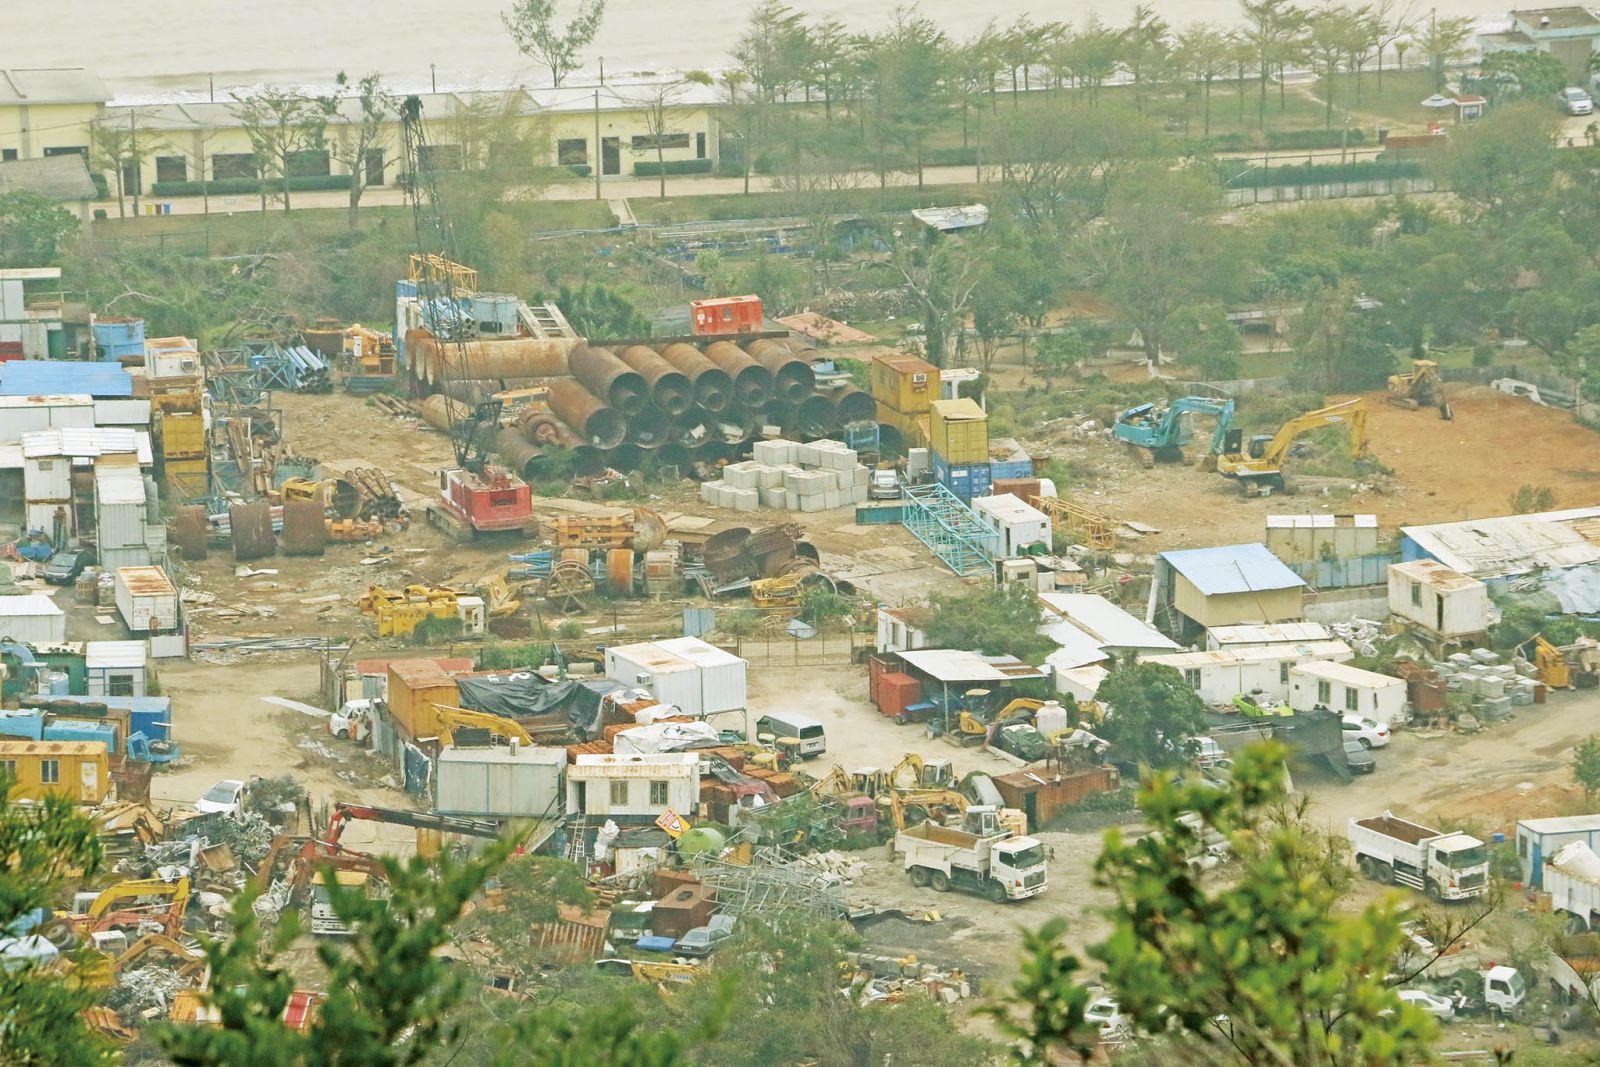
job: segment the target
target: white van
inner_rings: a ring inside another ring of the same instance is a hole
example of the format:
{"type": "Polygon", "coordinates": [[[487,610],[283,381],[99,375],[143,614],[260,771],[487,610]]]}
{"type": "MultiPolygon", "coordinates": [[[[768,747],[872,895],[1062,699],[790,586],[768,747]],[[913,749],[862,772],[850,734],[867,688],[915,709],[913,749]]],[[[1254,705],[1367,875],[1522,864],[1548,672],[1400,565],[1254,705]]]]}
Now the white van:
{"type": "Polygon", "coordinates": [[[804,715],[788,712],[766,714],[756,721],[756,736],[769,735],[781,743],[786,741],[794,746],[795,753],[801,758],[808,759],[818,756],[826,751],[824,726],[816,720],[804,715]]]}

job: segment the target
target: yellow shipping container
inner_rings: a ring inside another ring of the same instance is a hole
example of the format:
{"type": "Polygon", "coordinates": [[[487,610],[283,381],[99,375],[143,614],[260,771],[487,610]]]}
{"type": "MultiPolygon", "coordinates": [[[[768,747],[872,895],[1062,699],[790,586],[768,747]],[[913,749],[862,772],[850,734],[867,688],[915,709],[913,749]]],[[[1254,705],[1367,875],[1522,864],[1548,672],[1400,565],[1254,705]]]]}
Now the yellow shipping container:
{"type": "Polygon", "coordinates": [[[950,465],[980,464],[989,462],[987,429],[987,415],[976,402],[968,398],[952,400],[935,400],[930,405],[930,447],[950,465]]]}
{"type": "Polygon", "coordinates": [[[925,412],[918,414],[909,414],[901,412],[880,401],[877,405],[877,416],[880,423],[890,426],[900,433],[906,448],[924,448],[929,446],[929,415],[925,412]]]}
{"type": "Polygon", "coordinates": [[[432,660],[400,660],[389,663],[387,700],[391,714],[408,739],[438,736],[440,724],[435,704],[458,705],[459,693],[456,680],[432,660]]]}
{"type": "Polygon", "coordinates": [[[903,414],[912,415],[928,412],[931,401],[937,400],[940,394],[940,370],[921,358],[911,355],[888,355],[875,358],[873,362],[872,394],[875,401],[903,414]]]}
{"type": "Polygon", "coordinates": [[[162,413],[159,422],[162,455],[166,460],[189,459],[207,456],[207,446],[203,415],[196,413],[162,413]]]}
{"type": "Polygon", "coordinates": [[[10,740],[0,742],[0,766],[15,778],[11,799],[41,800],[50,795],[60,796],[78,803],[97,804],[107,796],[111,786],[106,745],[95,741],[48,741],[10,740]]]}

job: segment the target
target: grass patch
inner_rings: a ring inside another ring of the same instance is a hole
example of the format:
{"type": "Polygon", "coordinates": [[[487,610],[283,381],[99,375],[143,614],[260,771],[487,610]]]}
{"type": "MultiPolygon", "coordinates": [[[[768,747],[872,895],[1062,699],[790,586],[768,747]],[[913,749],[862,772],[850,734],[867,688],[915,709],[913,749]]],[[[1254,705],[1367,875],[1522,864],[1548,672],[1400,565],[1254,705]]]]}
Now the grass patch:
{"type": "Polygon", "coordinates": [[[787,192],[760,192],[660,198],[632,198],[629,205],[640,223],[670,224],[688,222],[802,216],[817,213],[870,213],[908,211],[921,207],[958,205],[980,200],[992,190],[984,186],[973,184],[930,187],[920,190],[912,186],[842,190],[821,194],[798,194],[787,192]]]}

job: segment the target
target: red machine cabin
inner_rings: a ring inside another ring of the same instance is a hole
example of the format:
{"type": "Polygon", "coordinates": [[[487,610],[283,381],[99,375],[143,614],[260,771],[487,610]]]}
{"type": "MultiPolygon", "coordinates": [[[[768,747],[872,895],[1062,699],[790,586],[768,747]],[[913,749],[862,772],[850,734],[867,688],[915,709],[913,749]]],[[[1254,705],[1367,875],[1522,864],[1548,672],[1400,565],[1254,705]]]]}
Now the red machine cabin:
{"type": "Polygon", "coordinates": [[[485,532],[525,529],[534,523],[530,486],[500,468],[490,467],[483,477],[457,467],[440,471],[442,501],[455,518],[470,525],[474,531],[485,532]]]}
{"type": "Polygon", "coordinates": [[[736,335],[761,332],[763,320],[763,310],[760,298],[754,295],[704,299],[690,302],[692,333],[696,336],[736,335]]]}

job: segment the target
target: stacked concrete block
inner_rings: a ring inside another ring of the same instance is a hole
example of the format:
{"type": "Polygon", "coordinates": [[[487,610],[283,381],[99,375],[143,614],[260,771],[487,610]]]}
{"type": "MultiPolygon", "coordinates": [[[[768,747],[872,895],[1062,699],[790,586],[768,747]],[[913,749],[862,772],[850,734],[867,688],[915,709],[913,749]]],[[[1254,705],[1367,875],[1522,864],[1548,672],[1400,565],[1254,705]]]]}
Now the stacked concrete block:
{"type": "Polygon", "coordinates": [[[729,488],[724,491],[725,505],[741,511],[753,511],[758,509],[760,503],[757,489],[752,488],[729,488]]]}
{"type": "Polygon", "coordinates": [[[781,487],[768,487],[764,486],[757,491],[762,508],[784,509],[786,505],[786,491],[781,487]]]}
{"type": "Polygon", "coordinates": [[[824,440],[803,444],[782,439],[759,441],[753,445],[754,459],[724,466],[722,481],[701,483],[701,499],[714,506],[750,510],[756,507],[814,512],[867,502],[871,470],[858,462],[857,453],[839,441],[824,440]]]}
{"type": "Polygon", "coordinates": [[[760,465],[747,461],[726,465],[723,470],[723,478],[730,487],[742,489],[756,489],[760,486],[759,469],[760,465]]]}
{"type": "Polygon", "coordinates": [[[858,487],[865,489],[870,486],[871,476],[871,470],[865,465],[858,463],[852,468],[852,485],[858,487]]]}
{"type": "Polygon", "coordinates": [[[780,467],[794,463],[796,452],[801,446],[796,442],[781,439],[757,441],[753,445],[752,451],[755,462],[771,466],[780,467]]]}

